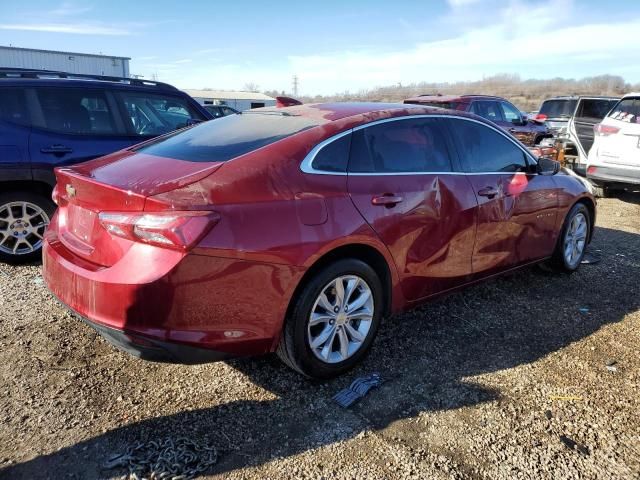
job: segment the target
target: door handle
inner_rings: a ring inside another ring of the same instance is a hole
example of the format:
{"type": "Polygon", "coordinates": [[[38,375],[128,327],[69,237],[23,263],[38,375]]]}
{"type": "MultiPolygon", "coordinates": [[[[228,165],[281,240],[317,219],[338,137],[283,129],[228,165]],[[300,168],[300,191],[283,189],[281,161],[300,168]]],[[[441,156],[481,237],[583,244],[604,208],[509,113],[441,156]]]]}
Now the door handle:
{"type": "Polygon", "coordinates": [[[513,133],[517,132],[517,129],[516,128],[510,128],[507,130],[511,133],[513,133]]]}
{"type": "Polygon", "coordinates": [[[374,205],[384,206],[388,208],[391,208],[403,201],[403,197],[392,194],[384,194],[379,196],[373,197],[371,202],[374,205]]]}
{"type": "Polygon", "coordinates": [[[486,187],[478,191],[478,195],[490,198],[491,199],[493,198],[499,193],[497,189],[493,187],[486,187]]]}
{"type": "Polygon", "coordinates": [[[40,149],[41,153],[60,154],[72,153],[73,149],[64,145],[56,144],[57,145],[52,145],[48,147],[44,147],[40,149]]]}

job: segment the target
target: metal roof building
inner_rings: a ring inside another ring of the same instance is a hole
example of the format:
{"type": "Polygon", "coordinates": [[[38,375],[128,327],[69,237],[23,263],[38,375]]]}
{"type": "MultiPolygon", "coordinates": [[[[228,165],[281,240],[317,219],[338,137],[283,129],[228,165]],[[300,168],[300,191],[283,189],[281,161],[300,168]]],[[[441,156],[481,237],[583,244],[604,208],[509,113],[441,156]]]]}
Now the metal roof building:
{"type": "Polygon", "coordinates": [[[0,67],[61,71],[71,73],[112,76],[129,78],[129,57],[125,57],[69,52],[24,48],[8,46],[0,46],[0,67]]]}
{"type": "Polygon", "coordinates": [[[183,91],[203,105],[227,105],[240,111],[268,106],[274,106],[276,103],[276,99],[261,93],[241,91],[226,91],[210,90],[206,89],[202,90],[187,89],[183,91]]]}

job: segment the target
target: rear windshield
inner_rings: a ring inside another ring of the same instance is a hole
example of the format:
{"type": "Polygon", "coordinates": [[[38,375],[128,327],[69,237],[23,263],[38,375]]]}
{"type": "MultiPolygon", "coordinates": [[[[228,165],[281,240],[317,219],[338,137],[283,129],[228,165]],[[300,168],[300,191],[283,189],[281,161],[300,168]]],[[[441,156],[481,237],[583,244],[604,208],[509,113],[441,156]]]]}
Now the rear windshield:
{"type": "Polygon", "coordinates": [[[611,111],[607,117],[632,123],[640,123],[640,98],[636,97],[630,97],[621,100],[611,111]]]}
{"type": "Polygon", "coordinates": [[[278,112],[245,112],[241,114],[227,116],[204,123],[141,147],[135,151],[146,154],[196,162],[223,162],[242,155],[302,131],[320,124],[318,120],[297,115],[285,114],[278,112]]]}
{"type": "Polygon", "coordinates": [[[544,101],[538,114],[543,114],[550,118],[571,117],[576,108],[577,100],[575,99],[566,99],[561,100],[548,100],[544,101]]]}

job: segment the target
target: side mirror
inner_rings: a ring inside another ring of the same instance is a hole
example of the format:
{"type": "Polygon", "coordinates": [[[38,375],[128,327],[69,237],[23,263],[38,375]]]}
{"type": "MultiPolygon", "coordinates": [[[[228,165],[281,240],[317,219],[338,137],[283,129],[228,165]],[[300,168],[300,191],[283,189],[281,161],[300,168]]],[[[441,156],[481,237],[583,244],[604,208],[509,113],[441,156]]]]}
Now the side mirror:
{"type": "Polygon", "coordinates": [[[553,175],[557,174],[560,170],[560,163],[554,160],[548,158],[542,157],[537,158],[537,166],[536,170],[538,174],[543,175],[553,175]]]}

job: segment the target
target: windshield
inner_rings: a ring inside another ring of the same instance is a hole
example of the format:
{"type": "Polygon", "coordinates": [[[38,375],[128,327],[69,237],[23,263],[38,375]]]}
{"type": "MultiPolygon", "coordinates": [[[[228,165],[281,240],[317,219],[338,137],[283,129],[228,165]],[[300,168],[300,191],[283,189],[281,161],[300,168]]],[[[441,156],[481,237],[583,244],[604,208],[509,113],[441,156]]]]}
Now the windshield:
{"type": "Polygon", "coordinates": [[[318,120],[297,115],[284,114],[277,112],[245,112],[241,114],[225,116],[214,121],[210,121],[142,146],[135,151],[140,153],[195,162],[223,162],[247,153],[302,131],[320,124],[318,120]]]}
{"type": "Polygon", "coordinates": [[[607,117],[631,123],[640,123],[640,98],[636,97],[630,97],[621,100],[611,111],[607,117]]]}
{"type": "Polygon", "coordinates": [[[547,118],[571,117],[576,108],[577,100],[575,99],[565,99],[561,100],[548,100],[544,101],[541,107],[539,114],[543,114],[547,116],[547,118]]]}

